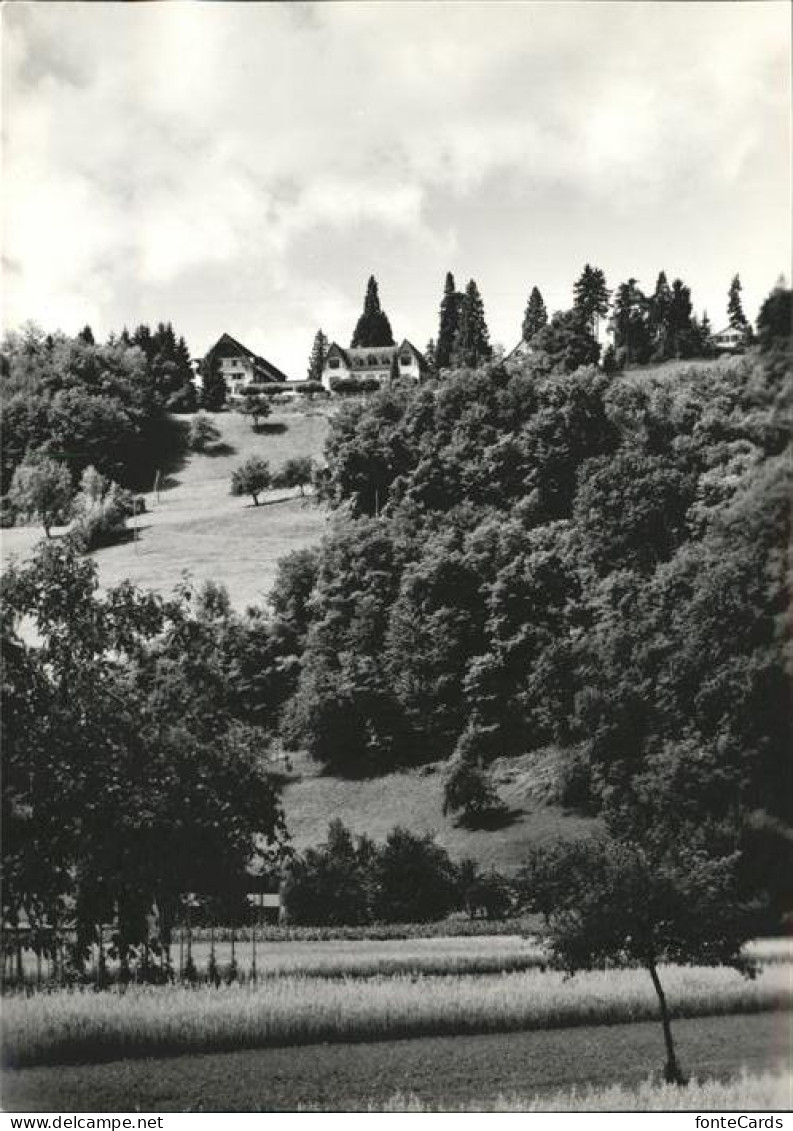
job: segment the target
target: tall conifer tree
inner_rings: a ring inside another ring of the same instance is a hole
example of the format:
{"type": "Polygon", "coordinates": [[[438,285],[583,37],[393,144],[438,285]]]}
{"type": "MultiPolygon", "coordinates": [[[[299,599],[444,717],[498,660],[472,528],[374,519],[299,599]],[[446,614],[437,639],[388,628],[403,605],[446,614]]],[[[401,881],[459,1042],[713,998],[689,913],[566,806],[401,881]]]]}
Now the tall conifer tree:
{"type": "Polygon", "coordinates": [[[328,349],[328,339],[320,327],[315,335],[309,359],[307,377],[309,381],[320,382],[328,349]]]}
{"type": "Polygon", "coordinates": [[[737,273],[733,278],[731,282],[728,294],[728,305],[727,309],[730,328],[746,330],[749,324],[747,319],[743,310],[741,296],[742,287],[739,275],[737,273]]]}
{"type": "Polygon", "coordinates": [[[373,347],[390,346],[395,345],[388,316],[381,309],[378,290],[378,285],[375,278],[371,276],[368,281],[363,312],[357,324],[350,344],[351,348],[358,347],[373,347]]]}
{"type": "Polygon", "coordinates": [[[453,364],[473,368],[491,359],[492,353],[483,302],[475,280],[471,279],[467,286],[460,309],[459,323],[453,353],[453,364]]]}
{"type": "Polygon", "coordinates": [[[608,313],[610,294],[603,271],[599,268],[593,268],[588,262],[584,268],[581,275],[574,285],[574,307],[582,316],[588,324],[593,337],[597,337],[599,319],[608,313]]]}
{"type": "Polygon", "coordinates": [[[450,367],[458,327],[463,295],[456,290],[454,276],[449,271],[446,276],[444,292],[440,308],[439,327],[435,353],[437,370],[450,367]]]}
{"type": "Polygon", "coordinates": [[[530,294],[527,304],[522,325],[522,340],[528,342],[548,321],[547,310],[539,288],[534,286],[530,294]]]}

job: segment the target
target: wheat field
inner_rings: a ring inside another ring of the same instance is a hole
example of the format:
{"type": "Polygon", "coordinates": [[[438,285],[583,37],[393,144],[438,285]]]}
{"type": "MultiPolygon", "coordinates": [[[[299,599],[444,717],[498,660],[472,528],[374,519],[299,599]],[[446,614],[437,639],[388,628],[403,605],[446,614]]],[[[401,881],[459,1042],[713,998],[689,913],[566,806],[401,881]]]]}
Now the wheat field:
{"type": "MultiPolygon", "coordinates": [[[[643,970],[597,971],[568,978],[558,972],[529,971],[488,976],[422,977],[407,975],[368,979],[324,979],[290,975],[253,984],[212,987],[131,987],[125,992],[62,991],[6,998],[4,1005],[4,1060],[10,1066],[67,1063],[324,1042],[374,1041],[416,1036],[501,1032],[638,1021],[657,1017],[657,1004],[649,978],[643,970]]],[[[728,969],[666,967],[662,975],[672,1014],[682,1017],[761,1011],[789,1007],[793,998],[791,967],[776,963],[751,981],[728,969]]]]}

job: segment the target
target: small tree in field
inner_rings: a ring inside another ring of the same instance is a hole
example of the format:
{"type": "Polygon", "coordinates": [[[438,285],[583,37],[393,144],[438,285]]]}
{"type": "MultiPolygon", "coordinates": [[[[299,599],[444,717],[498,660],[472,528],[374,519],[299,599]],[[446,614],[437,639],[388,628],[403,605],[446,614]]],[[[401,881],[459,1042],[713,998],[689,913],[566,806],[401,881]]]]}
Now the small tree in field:
{"type": "Polygon", "coordinates": [[[258,457],[253,455],[232,473],[231,494],[235,496],[251,495],[255,505],[259,505],[259,495],[271,485],[271,476],[268,462],[258,457]]]}
{"type": "Polygon", "coordinates": [[[296,457],[286,460],[277,477],[277,485],[287,488],[298,487],[302,498],[305,494],[305,487],[312,483],[314,467],[312,459],[308,457],[296,457]]]}
{"type": "Polygon", "coordinates": [[[455,812],[461,813],[461,822],[474,827],[488,815],[498,811],[502,806],[499,796],[491,782],[487,771],[471,761],[456,756],[450,762],[444,781],[444,790],[443,811],[444,815],[455,812]]]}
{"type": "Polygon", "coordinates": [[[604,966],[643,966],[648,972],[657,995],[666,1051],[665,1079],[681,1085],[686,1081],[676,1056],[668,1005],[658,970],[663,963],[732,966],[751,976],[755,971],[740,949],[752,933],[750,918],[737,897],[738,854],[715,857],[696,847],[697,833],[660,855],[634,842],[609,837],[558,844],[534,850],[518,878],[524,907],[545,917],[554,964],[572,973],[604,966]]]}
{"type": "Polygon", "coordinates": [[[252,421],[254,429],[258,427],[260,420],[266,419],[270,414],[271,409],[270,404],[266,396],[258,394],[254,395],[246,396],[243,404],[240,409],[241,414],[249,417],[252,421]]]}
{"type": "Polygon", "coordinates": [[[48,539],[51,535],[51,527],[57,523],[66,521],[73,494],[71,477],[66,465],[49,458],[21,463],[15,471],[9,492],[10,501],[15,510],[25,515],[39,517],[48,539]]]}

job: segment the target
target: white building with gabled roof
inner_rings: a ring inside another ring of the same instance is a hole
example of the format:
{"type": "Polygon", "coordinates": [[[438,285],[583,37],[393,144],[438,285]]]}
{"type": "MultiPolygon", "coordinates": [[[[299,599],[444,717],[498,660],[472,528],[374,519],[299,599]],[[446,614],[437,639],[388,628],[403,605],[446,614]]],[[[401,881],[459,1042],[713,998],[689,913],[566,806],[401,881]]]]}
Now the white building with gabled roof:
{"type": "Polygon", "coordinates": [[[333,382],[351,378],[376,380],[381,387],[397,380],[407,380],[419,383],[426,368],[425,357],[405,338],[399,345],[372,347],[350,347],[344,348],[333,342],[327,350],[321,378],[323,386],[329,391],[333,391],[333,382]]]}

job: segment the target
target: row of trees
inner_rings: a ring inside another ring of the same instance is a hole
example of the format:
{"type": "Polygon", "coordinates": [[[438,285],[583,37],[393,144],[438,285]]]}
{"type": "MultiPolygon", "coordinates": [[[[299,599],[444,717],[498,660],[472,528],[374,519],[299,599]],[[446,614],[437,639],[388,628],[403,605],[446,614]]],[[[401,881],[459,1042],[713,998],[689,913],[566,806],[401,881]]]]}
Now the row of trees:
{"type": "Polygon", "coordinates": [[[284,906],[291,923],[313,925],[353,925],[377,922],[413,923],[444,919],[453,909],[464,905],[466,892],[475,879],[475,869],[469,863],[462,869],[453,864],[445,850],[428,835],[418,835],[399,826],[390,832],[384,844],[379,845],[367,836],[354,837],[339,819],[330,823],[325,843],[293,858],[286,867],[283,891],[284,906]]]}
{"type": "MultiPolygon", "coordinates": [[[[679,277],[669,284],[665,271],[660,271],[653,294],[647,296],[633,277],[618,287],[612,297],[603,270],[587,263],[573,286],[574,303],[570,310],[556,313],[550,321],[543,297],[537,285],[530,292],[521,328],[521,340],[532,345],[533,352],[566,356],[566,371],[599,359],[597,344],[600,324],[609,314],[613,342],[604,358],[604,365],[613,371],[624,366],[674,359],[712,356],[711,327],[706,311],[700,320],[694,313],[690,289],[679,277]]],[[[425,353],[428,373],[434,377],[442,370],[477,366],[491,360],[493,353],[482,298],[475,280],[470,280],[464,292],[457,291],[453,273],[447,272],[440,309],[437,337],[428,342],[425,353]]],[[[394,345],[390,323],[380,304],[377,281],[371,276],[367,285],[363,313],[356,324],[350,346],[376,347],[394,345]]],[[[748,342],[752,330],[742,308],[740,278],[735,274],[729,288],[727,310],[730,326],[746,333],[748,342]]],[[[315,335],[308,367],[309,380],[320,380],[328,347],[328,339],[320,328],[315,335]]]]}

